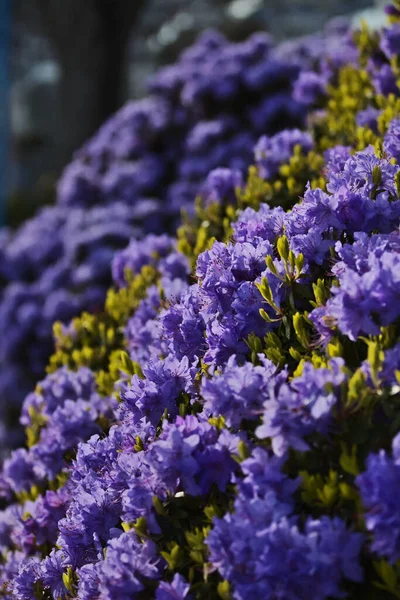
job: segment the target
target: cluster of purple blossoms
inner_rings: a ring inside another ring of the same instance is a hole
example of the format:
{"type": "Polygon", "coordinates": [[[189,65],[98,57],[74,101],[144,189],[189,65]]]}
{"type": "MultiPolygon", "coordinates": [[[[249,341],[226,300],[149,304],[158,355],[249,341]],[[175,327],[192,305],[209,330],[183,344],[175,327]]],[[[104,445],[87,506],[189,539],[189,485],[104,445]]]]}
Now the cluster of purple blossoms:
{"type": "MultiPolygon", "coordinates": [[[[338,24],[331,43],[321,38],[296,42],[297,57],[291,62],[284,58],[294,45],[272,48],[269,38],[258,36],[234,46],[216,34],[205,35],[172,66],[150,81],[151,98],[125,107],[79,153],[59,184],[59,204],[51,215],[56,221],[63,209],[84,219],[76,257],[82,290],[95,289],[101,305],[102,259],[112,271],[117,300],[145,266],[157,274],[119,328],[129,373],[100,367],[62,368],[46,376],[25,399],[20,420],[27,430],[27,448],[15,449],[3,463],[0,478],[0,597],[6,600],[121,600],[148,598],[167,600],[226,597],[301,600],[352,597],[376,584],[392,595],[400,579],[397,562],[400,557],[400,454],[398,409],[400,372],[400,311],[398,118],[389,123],[380,149],[338,145],[325,151],[324,186],[311,180],[293,209],[279,207],[279,170],[300,147],[305,162],[321,151],[317,134],[297,129],[307,106],[317,108],[350,48],[350,63],[357,61],[338,24]],[[207,239],[199,256],[186,256],[174,238],[156,231],[139,239],[126,231],[125,248],[112,257],[96,246],[95,237],[104,235],[111,247],[119,226],[106,228],[99,217],[97,233],[85,238],[86,226],[102,202],[105,216],[117,206],[141,208],[141,217],[158,217],[147,202],[161,197],[171,216],[181,204],[186,188],[199,193],[204,215],[217,203],[222,214],[234,219],[224,239],[207,239]],[[263,196],[242,211],[235,195],[239,188],[245,198],[264,176],[277,185],[272,208],[263,196]],[[254,146],[257,176],[246,185],[243,169],[254,146]],[[285,120],[286,130],[274,132],[277,114],[285,120]],[[324,55],[313,72],[317,50],[324,55]],[[235,110],[226,108],[227,100],[236,99],[235,110]],[[111,391],[100,383],[109,374],[111,391]]],[[[15,262],[33,286],[40,272],[56,274],[51,259],[56,254],[68,271],[63,251],[54,239],[52,248],[14,250],[15,262]]],[[[373,85],[388,90],[394,66],[386,60],[397,55],[397,28],[385,31],[367,66],[373,85]]],[[[377,103],[354,116],[356,123],[379,136],[377,103]]],[[[41,315],[21,305],[19,319],[41,315]]],[[[0,239],[0,253],[7,253],[8,238],[0,239]]],[[[4,260],[2,275],[7,278],[8,263],[4,260]]],[[[46,218],[38,229],[46,232],[46,218]]]]}
{"type": "MultiPolygon", "coordinates": [[[[40,580],[45,589],[50,589],[56,599],[55,588],[63,599],[67,597],[67,590],[60,591],[69,568],[77,571],[79,577],[78,598],[127,598],[144,589],[147,579],[160,579],[165,569],[165,561],[158,554],[154,543],[140,541],[133,530],[124,534],[120,523],[133,523],[140,517],[145,518],[150,532],[160,533],[153,497],[157,497],[161,501],[179,495],[206,496],[214,484],[223,492],[231,479],[237,464],[230,455],[236,451],[240,439],[226,432],[221,433],[206,421],[193,417],[177,418],[174,424],[165,422],[160,435],[155,439],[155,429],[144,419],[134,425],[128,413],[121,423],[112,427],[108,436],[102,439],[97,435],[91,437],[88,442],[79,444],[67,487],[69,494],[67,507],[59,498],[57,504],[54,497],[39,500],[35,503],[52,502],[59,512],[53,510],[52,517],[57,521],[58,539],[53,533],[49,541],[54,544],[57,539],[57,549],[47,558],[37,563],[37,568],[30,575],[30,584],[40,580]],[[134,453],[133,448],[139,435],[144,451],[134,453]]],[[[40,531],[35,511],[28,504],[23,509],[33,515],[23,522],[24,531],[40,531]]],[[[13,585],[19,599],[27,597],[17,590],[28,575],[23,567],[13,585]]],[[[31,541],[33,548],[43,542],[34,537],[31,541]]],[[[177,580],[172,586],[185,588],[182,581],[177,580]]],[[[48,520],[44,532],[50,536],[48,520]]],[[[165,583],[160,590],[166,593],[168,589],[165,583]]],[[[44,514],[42,507],[40,514],[43,522],[44,514]]],[[[22,535],[15,526],[14,533],[22,535]]]]}
{"type": "Polygon", "coordinates": [[[282,460],[270,456],[263,449],[256,449],[250,457],[241,464],[243,478],[239,484],[233,512],[227,514],[221,519],[215,519],[214,526],[207,539],[211,561],[223,577],[234,585],[234,599],[241,600],[258,597],[267,598],[283,597],[293,600],[308,599],[311,589],[314,599],[339,598],[344,596],[339,584],[343,578],[361,582],[363,575],[359,562],[359,554],[363,539],[361,534],[349,531],[342,519],[325,517],[315,520],[309,518],[302,527],[293,513],[294,503],[293,494],[299,483],[282,473],[282,460]]]}
{"type": "Polygon", "coordinates": [[[224,168],[217,168],[210,172],[200,193],[202,199],[205,206],[216,203],[221,205],[225,203],[229,203],[233,204],[236,200],[236,190],[244,188],[244,181],[241,171],[224,168]]]}
{"type": "Polygon", "coordinates": [[[276,175],[279,169],[280,165],[289,161],[295,147],[298,146],[306,153],[313,148],[313,143],[312,136],[307,132],[303,132],[297,129],[285,130],[271,138],[267,136],[262,136],[257,143],[254,149],[255,161],[258,167],[260,175],[265,179],[269,179],[276,175]]]}
{"type": "Polygon", "coordinates": [[[112,419],[117,404],[115,399],[101,396],[96,392],[94,375],[89,369],[81,368],[77,373],[62,368],[38,384],[37,391],[28,395],[24,403],[21,415],[21,424],[36,434],[31,438],[29,450],[21,449],[14,450],[4,462],[1,480],[1,490],[3,495],[27,491],[33,486],[46,479],[53,480],[67,467],[71,459],[70,453],[74,451],[78,443],[85,440],[94,433],[101,431],[99,420],[112,419]]]}
{"type": "Polygon", "coordinates": [[[387,155],[395,159],[399,164],[400,156],[400,141],[399,143],[400,135],[400,122],[397,118],[392,120],[390,124],[387,132],[384,138],[383,148],[387,155]]]}
{"type": "Polygon", "coordinates": [[[387,557],[392,563],[398,560],[400,556],[400,513],[399,502],[400,480],[400,438],[398,434],[392,443],[393,454],[391,458],[383,449],[377,454],[369,455],[366,465],[366,470],[358,476],[356,481],[360,492],[365,510],[365,517],[366,527],[372,536],[371,549],[380,557],[387,557]]]}
{"type": "Polygon", "coordinates": [[[400,295],[400,233],[396,231],[390,234],[382,235],[374,235],[369,238],[365,233],[355,234],[355,243],[351,245],[338,242],[336,248],[340,259],[332,269],[333,274],[337,276],[339,286],[332,287],[332,295],[324,307],[316,309],[311,315],[318,327],[328,324],[337,327],[339,331],[354,341],[361,335],[378,335],[381,327],[393,324],[400,315],[399,303],[400,295]]]}
{"type": "MultiPolygon", "coordinates": [[[[0,401],[4,407],[14,398],[14,409],[5,418],[7,431],[23,399],[38,379],[43,377],[47,360],[52,350],[52,326],[55,321],[66,323],[85,310],[95,312],[101,308],[111,279],[110,265],[114,252],[126,246],[131,237],[138,241],[146,232],[174,231],[182,210],[193,212],[195,195],[203,194],[206,202],[225,200],[232,203],[235,188],[243,183],[243,176],[251,163],[253,146],[262,134],[272,134],[285,128],[303,126],[308,108],[293,98],[293,85],[304,65],[278,51],[268,35],[259,33],[240,43],[232,43],[216,32],[205,32],[193,46],[185,51],[173,66],[164,68],[148,84],[149,96],[126,105],[101,128],[76,154],[73,161],[65,170],[58,185],[56,206],[44,209],[15,232],[4,232],[1,239],[0,296],[0,328],[5,334],[0,341],[0,401]],[[215,168],[219,169],[207,183],[207,175],[215,168]]],[[[317,59],[314,55],[307,63],[309,70],[317,59]]]]}
{"type": "Polygon", "coordinates": [[[344,361],[340,358],[330,360],[329,368],[315,368],[309,363],[305,364],[301,375],[293,379],[290,384],[283,383],[274,389],[270,386],[270,395],[264,404],[263,423],[256,429],[256,434],[260,439],[271,438],[273,452],[278,456],[284,456],[289,447],[302,451],[309,450],[309,445],[303,438],[316,430],[328,436],[329,432],[329,421],[333,407],[337,404],[340,386],[346,378],[343,372],[344,361]]]}
{"type": "Polygon", "coordinates": [[[246,363],[241,366],[237,365],[237,359],[234,355],[229,358],[221,375],[204,380],[201,392],[204,403],[204,410],[211,415],[222,415],[229,427],[238,428],[244,419],[251,420],[258,419],[263,403],[268,396],[268,388],[278,384],[279,377],[273,378],[278,368],[271,362],[261,355],[262,366],[255,366],[250,363],[246,363]]]}
{"type": "MultiPolygon", "coordinates": [[[[140,234],[141,215],[138,219],[135,210],[120,201],[111,206],[96,206],[89,208],[56,206],[42,209],[35,218],[25,224],[11,236],[2,254],[3,286],[0,293],[0,327],[4,335],[0,342],[0,397],[7,407],[14,398],[18,404],[11,403],[16,411],[20,409],[18,405],[39,378],[43,378],[46,362],[53,348],[52,335],[52,324],[58,320],[66,323],[87,308],[95,312],[101,309],[109,279],[110,265],[115,251],[126,246],[131,236],[140,234]]],[[[3,412],[5,421],[11,428],[6,407],[3,412]]]]}
{"type": "Polygon", "coordinates": [[[380,47],[382,51],[389,60],[399,55],[400,53],[400,27],[398,24],[394,24],[389,28],[383,29],[380,42],[380,47]]]}

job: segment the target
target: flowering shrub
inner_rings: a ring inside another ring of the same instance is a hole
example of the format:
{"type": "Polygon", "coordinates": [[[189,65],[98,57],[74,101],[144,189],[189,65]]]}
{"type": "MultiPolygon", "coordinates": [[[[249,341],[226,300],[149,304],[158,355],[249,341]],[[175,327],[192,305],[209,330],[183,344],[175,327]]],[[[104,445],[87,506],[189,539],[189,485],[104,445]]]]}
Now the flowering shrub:
{"type": "MultiPolygon", "coordinates": [[[[295,88],[310,112],[308,131],[293,128],[261,137],[255,145],[254,162],[246,177],[233,166],[210,171],[197,201],[195,215],[184,219],[175,237],[152,234],[132,242],[112,259],[113,282],[102,309],[54,326],[55,347],[46,376],[26,398],[20,418],[27,431],[27,447],[15,450],[5,459],[0,479],[4,508],[0,514],[0,597],[19,600],[216,599],[250,600],[254,598],[297,600],[343,598],[381,600],[400,597],[400,320],[400,201],[398,63],[396,46],[400,20],[400,4],[389,9],[392,24],[379,35],[357,31],[349,65],[322,61],[313,73],[296,79],[295,88]]],[[[177,73],[167,71],[160,84],[172,81],[177,73]]],[[[185,95],[189,105],[193,87],[185,95]]]]}
{"type": "MultiPolygon", "coordinates": [[[[43,377],[48,359],[52,351],[52,324],[57,320],[67,323],[84,310],[95,312],[103,305],[107,289],[111,283],[110,262],[114,252],[125,247],[131,237],[138,239],[146,232],[159,233],[167,229],[173,233],[182,209],[193,213],[193,200],[202,187],[209,171],[217,167],[234,169],[233,181],[224,182],[224,174],[220,175],[220,185],[213,183],[208,194],[208,202],[214,202],[227,193],[234,195],[233,186],[240,185],[252,158],[252,149],[261,134],[272,134],[287,127],[304,126],[308,107],[293,86],[301,70],[310,70],[321,55],[331,56],[345,34],[334,29],[330,34],[301,42],[302,53],[290,51],[284,46],[275,46],[267,35],[259,34],[242,43],[230,43],[217,33],[205,33],[194,46],[185,51],[177,63],[160,71],[149,83],[149,97],[126,105],[78,152],[59,182],[56,206],[44,209],[16,232],[3,232],[0,242],[0,331],[0,402],[5,436],[19,411],[22,400],[38,379],[43,377]]],[[[287,146],[285,158],[289,158],[291,147],[287,146]]],[[[324,69],[324,81],[329,79],[329,73],[324,69]]]]}

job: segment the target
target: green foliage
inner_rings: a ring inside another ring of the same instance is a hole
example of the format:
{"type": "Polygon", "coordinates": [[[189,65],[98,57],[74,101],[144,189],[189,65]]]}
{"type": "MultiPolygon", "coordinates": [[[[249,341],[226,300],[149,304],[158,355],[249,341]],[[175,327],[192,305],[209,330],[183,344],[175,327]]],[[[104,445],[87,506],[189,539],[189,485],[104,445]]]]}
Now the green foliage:
{"type": "Polygon", "coordinates": [[[228,240],[232,233],[230,223],[236,219],[237,207],[230,205],[213,203],[205,207],[202,202],[199,196],[195,203],[196,210],[195,215],[192,219],[183,214],[183,223],[177,232],[178,245],[178,249],[188,257],[193,267],[199,254],[212,246],[215,239],[224,240],[228,240]]]}
{"type": "Polygon", "coordinates": [[[317,135],[317,140],[319,137],[319,145],[323,151],[337,144],[357,146],[357,131],[356,116],[359,111],[366,108],[368,104],[372,101],[373,95],[372,87],[368,75],[366,71],[350,65],[345,65],[338,74],[336,84],[329,87],[326,115],[318,124],[317,135]]]}
{"type": "MultiPolygon", "coordinates": [[[[67,331],[61,323],[55,323],[54,328],[54,334],[56,351],[50,359],[48,373],[53,372],[62,366],[66,366],[73,370],[83,366],[88,367],[95,373],[98,390],[101,394],[107,395],[113,392],[115,382],[122,377],[136,375],[143,376],[139,365],[132,362],[126,352],[123,334],[123,327],[129,317],[133,314],[139,303],[147,295],[147,288],[157,282],[159,278],[157,271],[151,266],[144,266],[139,275],[133,276],[130,272],[126,273],[127,286],[119,289],[111,288],[108,293],[104,311],[96,315],[85,313],[73,320],[67,331]]],[[[36,432],[41,425],[36,423],[32,414],[34,425],[30,429],[28,434],[31,438],[28,443],[33,444],[37,438],[36,432]]]]}
{"type": "Polygon", "coordinates": [[[124,325],[140,302],[146,295],[147,288],[156,283],[158,278],[156,270],[151,266],[144,266],[140,274],[135,276],[127,270],[125,274],[127,285],[117,290],[113,288],[110,289],[107,295],[105,309],[106,314],[114,320],[117,325],[124,325]]]}
{"type": "Polygon", "coordinates": [[[375,570],[378,575],[380,580],[374,582],[375,586],[380,589],[389,592],[393,596],[400,599],[400,562],[396,562],[394,566],[384,560],[374,562],[374,566],[375,570]]]}
{"type": "Polygon", "coordinates": [[[199,197],[196,201],[196,213],[194,218],[190,219],[184,215],[183,222],[177,233],[178,243],[178,249],[186,255],[194,266],[197,258],[200,253],[211,247],[216,238],[221,241],[229,241],[232,232],[230,224],[235,221],[240,211],[248,207],[258,210],[261,203],[268,203],[271,207],[281,206],[288,210],[297,202],[299,197],[304,191],[305,186],[309,181],[312,188],[320,187],[325,190],[325,181],[323,176],[324,160],[322,154],[312,151],[305,155],[300,146],[296,146],[288,163],[281,166],[278,175],[269,181],[264,180],[259,174],[257,167],[252,165],[249,169],[247,181],[244,189],[236,188],[236,204],[212,204],[205,207],[199,197]]]}

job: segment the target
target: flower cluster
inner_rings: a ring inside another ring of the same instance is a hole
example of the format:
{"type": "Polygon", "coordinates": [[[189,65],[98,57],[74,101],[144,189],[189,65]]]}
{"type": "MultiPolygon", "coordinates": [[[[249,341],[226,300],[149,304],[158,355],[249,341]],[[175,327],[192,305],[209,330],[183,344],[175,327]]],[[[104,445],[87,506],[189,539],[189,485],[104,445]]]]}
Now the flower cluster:
{"type": "MultiPolygon", "coordinates": [[[[107,288],[111,284],[110,265],[113,252],[126,246],[131,237],[138,241],[147,232],[173,231],[182,210],[193,212],[193,201],[199,193],[210,203],[224,199],[234,203],[235,188],[243,184],[243,177],[252,160],[253,146],[262,134],[272,134],[289,126],[303,126],[308,108],[293,97],[293,85],[301,69],[312,66],[317,56],[311,56],[302,64],[282,53],[267,35],[259,33],[241,43],[230,43],[217,32],[207,32],[171,66],[163,69],[148,82],[149,96],[126,105],[101,128],[77,153],[73,161],[65,170],[58,185],[56,206],[44,209],[16,232],[5,232],[1,241],[0,294],[0,328],[4,335],[0,341],[0,401],[8,430],[14,421],[22,400],[37,379],[43,377],[46,363],[52,350],[51,332],[54,321],[68,322],[84,310],[95,312],[103,305],[107,288]],[[218,167],[218,171],[206,182],[209,172],[218,167]],[[9,402],[14,399],[12,411],[8,409],[9,402]]],[[[289,158],[290,143],[284,158],[289,158]]]]}
{"type": "MultiPolygon", "coordinates": [[[[100,311],[54,325],[55,347],[46,376],[25,399],[20,418],[28,442],[4,459],[0,477],[0,598],[18,600],[220,599],[225,600],[279,599],[398,598],[400,585],[400,274],[400,200],[398,98],[387,93],[388,72],[396,80],[400,4],[390,13],[393,24],[380,34],[355,33],[355,46],[336,43],[342,33],[334,29],[335,44],[316,37],[316,48],[327,50],[317,65],[310,40],[297,41],[298,58],[284,69],[280,61],[293,45],[273,50],[264,36],[233,46],[211,34],[151,81],[152,100],[125,109],[85,146],[59,186],[67,210],[91,211],[103,192],[143,194],[154,171],[154,185],[169,185],[161,173],[172,164],[181,169],[182,181],[202,182],[192,218],[185,217],[176,237],[155,232],[130,242],[109,261],[114,282],[100,311]],[[269,113],[260,93],[269,82],[292,81],[296,70],[296,96],[285,106],[280,90],[274,101],[286,110],[297,102],[311,111],[307,131],[293,126],[272,134],[263,120],[263,136],[254,142],[254,163],[246,177],[239,163],[201,156],[199,135],[204,143],[233,131],[232,120],[220,116],[228,100],[248,94],[247,133],[253,135],[251,116],[269,113]],[[176,143],[189,151],[168,155],[169,164],[157,164],[156,140],[167,127],[176,127],[176,143]],[[351,102],[340,87],[346,81],[348,95],[363,85],[369,94],[351,102]],[[199,117],[188,138],[186,120],[199,117]]],[[[7,252],[7,235],[0,245],[7,252]]],[[[105,210],[114,208],[109,196],[105,210]]]]}
{"type": "Polygon", "coordinates": [[[325,516],[315,520],[309,518],[302,528],[293,516],[293,493],[298,485],[297,481],[289,478],[281,472],[282,461],[269,457],[266,451],[259,448],[240,465],[244,476],[239,484],[233,512],[228,514],[222,519],[216,519],[207,540],[210,550],[210,558],[223,577],[234,584],[236,598],[262,597],[266,598],[283,597],[294,600],[308,598],[312,588],[313,598],[341,597],[342,593],[338,584],[343,577],[355,581],[361,581],[363,575],[359,563],[359,553],[363,540],[361,534],[348,531],[342,520],[325,516]]]}

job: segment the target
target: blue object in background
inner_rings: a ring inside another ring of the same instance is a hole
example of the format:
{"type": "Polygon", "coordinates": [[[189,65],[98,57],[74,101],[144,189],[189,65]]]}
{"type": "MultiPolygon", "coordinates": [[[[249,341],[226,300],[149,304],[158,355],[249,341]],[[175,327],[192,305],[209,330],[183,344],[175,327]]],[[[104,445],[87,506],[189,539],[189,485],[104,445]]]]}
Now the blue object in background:
{"type": "Polygon", "coordinates": [[[4,225],[5,221],[6,204],[8,185],[9,147],[9,136],[10,132],[9,115],[9,94],[10,84],[9,71],[10,63],[11,19],[11,0],[0,0],[0,225],[4,225]]]}

